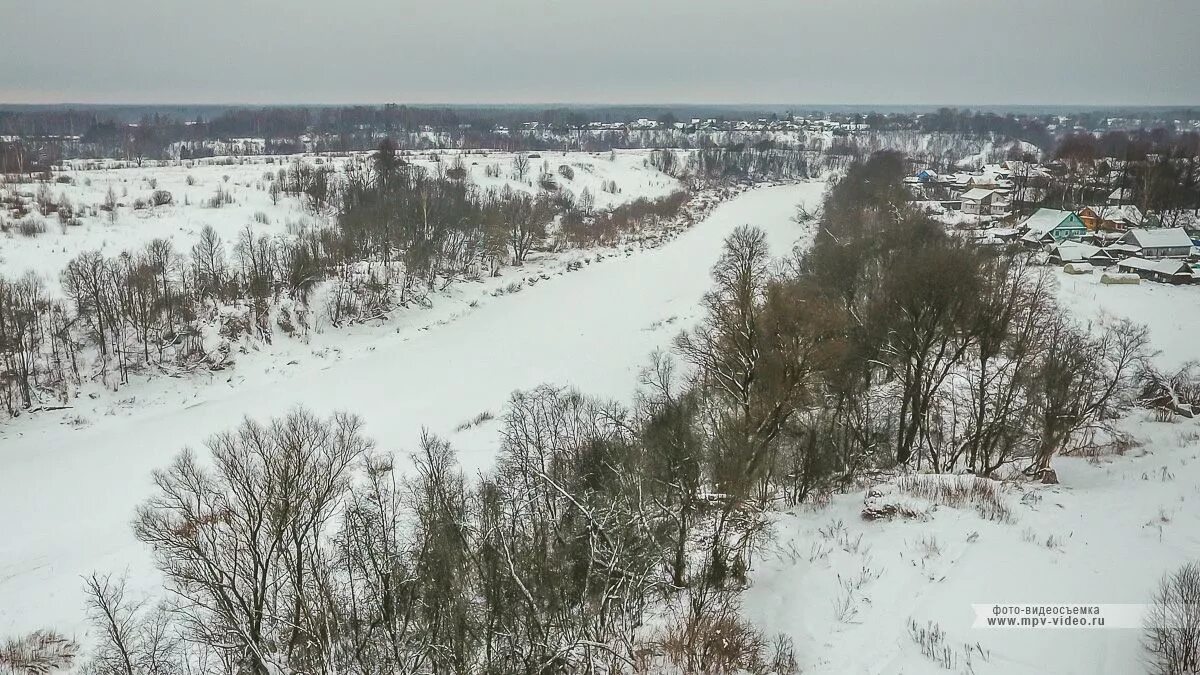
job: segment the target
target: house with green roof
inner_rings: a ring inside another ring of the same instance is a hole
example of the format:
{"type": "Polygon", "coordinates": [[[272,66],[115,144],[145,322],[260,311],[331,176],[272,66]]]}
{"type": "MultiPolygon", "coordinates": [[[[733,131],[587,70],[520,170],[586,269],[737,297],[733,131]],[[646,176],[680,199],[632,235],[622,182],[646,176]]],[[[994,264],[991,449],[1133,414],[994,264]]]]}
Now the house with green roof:
{"type": "Polygon", "coordinates": [[[1088,233],[1087,227],[1077,214],[1071,211],[1042,208],[1021,223],[1020,228],[1026,231],[1020,240],[1027,246],[1036,247],[1044,245],[1051,245],[1069,240],[1078,241],[1088,233]]]}

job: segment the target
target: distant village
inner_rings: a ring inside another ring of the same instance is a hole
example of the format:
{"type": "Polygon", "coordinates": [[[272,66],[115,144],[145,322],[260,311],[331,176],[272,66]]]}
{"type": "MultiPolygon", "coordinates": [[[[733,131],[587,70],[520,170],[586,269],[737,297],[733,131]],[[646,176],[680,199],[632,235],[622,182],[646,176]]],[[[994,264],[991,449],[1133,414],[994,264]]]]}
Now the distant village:
{"type": "Polygon", "coordinates": [[[1056,161],[1045,164],[1015,160],[985,165],[980,170],[940,173],[921,167],[905,179],[916,203],[957,231],[983,245],[1019,246],[1044,254],[1046,263],[1062,266],[1068,274],[1102,273],[1102,283],[1137,283],[1144,281],[1173,284],[1200,284],[1200,215],[1192,211],[1168,225],[1157,215],[1142,212],[1131,189],[1118,186],[1097,202],[1058,208],[1040,207],[1022,215],[1013,204],[1038,202],[1037,195],[1048,184],[1061,178],[1067,169],[1056,161]]]}

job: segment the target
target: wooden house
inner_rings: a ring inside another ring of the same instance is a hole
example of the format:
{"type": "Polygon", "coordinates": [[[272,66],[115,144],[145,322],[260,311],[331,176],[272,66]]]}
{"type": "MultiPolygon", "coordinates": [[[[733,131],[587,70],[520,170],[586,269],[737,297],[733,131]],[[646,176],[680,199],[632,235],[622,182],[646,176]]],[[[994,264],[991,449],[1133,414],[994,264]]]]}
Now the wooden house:
{"type": "Polygon", "coordinates": [[[963,214],[972,215],[992,215],[993,202],[996,194],[994,190],[981,188],[973,188],[963,193],[961,197],[963,214]]]}
{"type": "Polygon", "coordinates": [[[1143,226],[1143,217],[1141,211],[1134,205],[1127,204],[1118,206],[1111,205],[1099,206],[1085,206],[1077,212],[1080,218],[1091,232],[1102,231],[1123,231],[1131,228],[1143,226]]]}
{"type": "Polygon", "coordinates": [[[1165,259],[1153,260],[1131,257],[1117,263],[1118,272],[1138,274],[1141,278],[1164,283],[1177,284],[1190,284],[1196,282],[1196,275],[1193,269],[1186,261],[1165,259]]]}
{"type": "Polygon", "coordinates": [[[1087,233],[1087,229],[1082,220],[1074,212],[1042,208],[1021,223],[1020,227],[1026,231],[1021,240],[1026,246],[1035,247],[1046,245],[1051,245],[1068,240],[1078,241],[1087,233]]]}
{"type": "Polygon", "coordinates": [[[1129,229],[1116,244],[1123,248],[1119,250],[1127,251],[1138,257],[1147,258],[1175,258],[1186,259],[1190,254],[1194,243],[1183,228],[1166,228],[1164,229],[1129,229]]]}

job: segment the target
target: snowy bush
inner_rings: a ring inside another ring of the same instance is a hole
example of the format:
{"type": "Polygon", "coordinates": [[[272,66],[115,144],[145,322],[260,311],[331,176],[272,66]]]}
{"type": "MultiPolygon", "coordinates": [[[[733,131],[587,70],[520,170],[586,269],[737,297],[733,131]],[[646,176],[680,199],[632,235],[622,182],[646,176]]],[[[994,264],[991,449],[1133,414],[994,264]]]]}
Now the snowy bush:
{"type": "Polygon", "coordinates": [[[225,190],[222,186],[218,186],[213,196],[207,201],[207,205],[211,208],[220,208],[228,204],[234,203],[233,197],[231,193],[225,190]]]}
{"type": "Polygon", "coordinates": [[[1012,513],[1001,496],[1002,484],[997,481],[970,475],[924,474],[911,474],[899,478],[892,482],[880,484],[868,490],[861,514],[864,519],[872,520],[899,518],[925,519],[940,505],[958,508],[973,505],[983,519],[1007,522],[1012,520],[1012,513]]]}
{"type": "Polygon", "coordinates": [[[931,621],[923,627],[911,618],[908,625],[910,637],[920,650],[922,655],[944,669],[970,674],[975,672],[973,661],[976,657],[985,662],[990,661],[990,652],[977,643],[973,644],[965,643],[957,648],[949,643],[946,632],[938,624],[931,621]]]}
{"type": "Polygon", "coordinates": [[[155,206],[163,206],[173,203],[173,197],[172,193],[166,190],[159,190],[155,189],[152,193],[150,201],[155,206]]]}
{"type": "Polygon", "coordinates": [[[463,431],[480,425],[494,419],[494,414],[490,411],[484,410],[471,419],[459,424],[456,428],[456,431],[463,431]]]}
{"type": "Polygon", "coordinates": [[[1169,421],[1177,416],[1193,419],[1200,410],[1200,377],[1196,376],[1194,364],[1186,364],[1174,373],[1162,373],[1147,362],[1137,376],[1139,391],[1137,399],[1139,404],[1156,412],[1161,421],[1169,421]]]}
{"type": "Polygon", "coordinates": [[[46,233],[46,226],[43,220],[36,218],[28,218],[19,222],[17,226],[18,231],[22,236],[29,237],[34,237],[46,233]]]}
{"type": "Polygon", "coordinates": [[[798,672],[792,641],[782,634],[769,644],[766,636],[740,617],[735,596],[719,595],[697,612],[692,611],[667,630],[659,645],[662,654],[666,661],[666,668],[659,668],[656,672],[714,675],[726,673],[747,673],[755,675],[793,675],[798,672]]]}
{"type": "Polygon", "coordinates": [[[1144,635],[1143,644],[1150,673],[1157,675],[1182,675],[1200,672],[1200,563],[1190,562],[1174,572],[1168,574],[1161,580],[1152,605],[1144,622],[1144,635]]]}
{"type": "Polygon", "coordinates": [[[39,630],[27,635],[0,643],[0,675],[41,675],[71,668],[78,650],[78,645],[73,641],[53,631],[47,630],[39,630]]]}

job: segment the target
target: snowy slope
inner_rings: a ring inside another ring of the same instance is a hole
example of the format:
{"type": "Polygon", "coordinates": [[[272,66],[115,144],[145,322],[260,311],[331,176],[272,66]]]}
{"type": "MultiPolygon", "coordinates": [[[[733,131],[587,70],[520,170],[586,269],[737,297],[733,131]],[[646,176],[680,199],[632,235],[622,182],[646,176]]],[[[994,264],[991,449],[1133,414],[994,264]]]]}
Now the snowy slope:
{"type": "Polygon", "coordinates": [[[973,509],[942,507],[930,521],[871,522],[860,519],[863,492],[837,496],[828,507],[779,515],[774,550],[760,559],[745,601],[747,616],[762,628],[792,636],[803,672],[811,674],[872,673],[885,674],[940,672],[939,666],[924,656],[908,632],[910,619],[925,627],[931,620],[947,633],[946,643],[957,655],[953,672],[1076,675],[1139,673],[1139,630],[1126,628],[1041,630],[973,628],[973,603],[1146,603],[1162,574],[1200,556],[1200,426],[1193,424],[1138,428],[1147,445],[1128,456],[1106,459],[1097,466],[1073,457],[1056,461],[1061,486],[1030,485],[1006,495],[1013,509],[1013,523],[984,521],[973,509]],[[839,608],[866,568],[869,580],[852,592],[850,617],[839,608]],[[968,671],[963,645],[977,646],[968,671]]]}
{"type": "MultiPolygon", "coordinates": [[[[1146,604],[1161,576],[1190,560],[1200,560],[1200,421],[1155,422],[1145,410],[1134,410],[1121,424],[1142,444],[1123,456],[1055,459],[1061,485],[1011,484],[1001,494],[1013,515],[1010,523],[983,519],[973,508],[940,507],[929,521],[863,521],[864,490],[834,497],[830,504],[777,515],[772,550],[759,558],[745,602],[747,616],[764,630],[784,632],[793,638],[802,671],[811,675],[853,673],[888,675],[942,672],[1017,675],[1122,675],[1142,672],[1139,630],[1130,628],[1004,629],[973,628],[973,603],[1033,603],[1146,604]],[[909,620],[924,628],[932,622],[945,633],[952,663],[948,669],[923,654],[910,633],[909,620]]],[[[1125,317],[1149,325],[1161,366],[1169,368],[1200,356],[1200,288],[1145,283],[1135,286],[1101,286],[1094,275],[1080,277],[1057,273],[1062,303],[1083,322],[1125,317]]]]}
{"type": "Polygon", "coordinates": [[[660,248],[594,262],[579,271],[548,278],[515,294],[493,297],[461,284],[459,302],[446,301],[383,327],[364,327],[345,338],[345,350],[330,348],[318,354],[298,349],[295,365],[282,365],[284,356],[244,355],[236,368],[207,379],[176,380],[160,378],[119,390],[124,402],[98,404],[78,428],[70,424],[79,410],[37,414],[16,420],[0,435],[0,513],[5,514],[0,546],[0,635],[49,626],[68,631],[81,629],[83,610],[79,576],[94,570],[129,570],[136,584],[149,590],[155,582],[146,551],[133,539],[128,524],[136,504],[150,492],[150,473],[184,447],[235,425],[244,414],[264,418],[303,404],[320,413],[346,409],[364,417],[367,432],[382,448],[403,451],[414,446],[422,425],[453,440],[468,473],[491,465],[498,443],[495,421],[457,434],[454,428],[484,410],[499,412],[512,391],[546,382],[568,384],[594,395],[629,401],[648,355],[698,318],[698,300],[710,286],[709,271],[726,236],[737,225],[751,223],[767,230],[773,250],[782,254],[806,231],[792,220],[798,202],[818,207],[823,182],[755,189],[720,205],[708,218],[660,248]]]}

